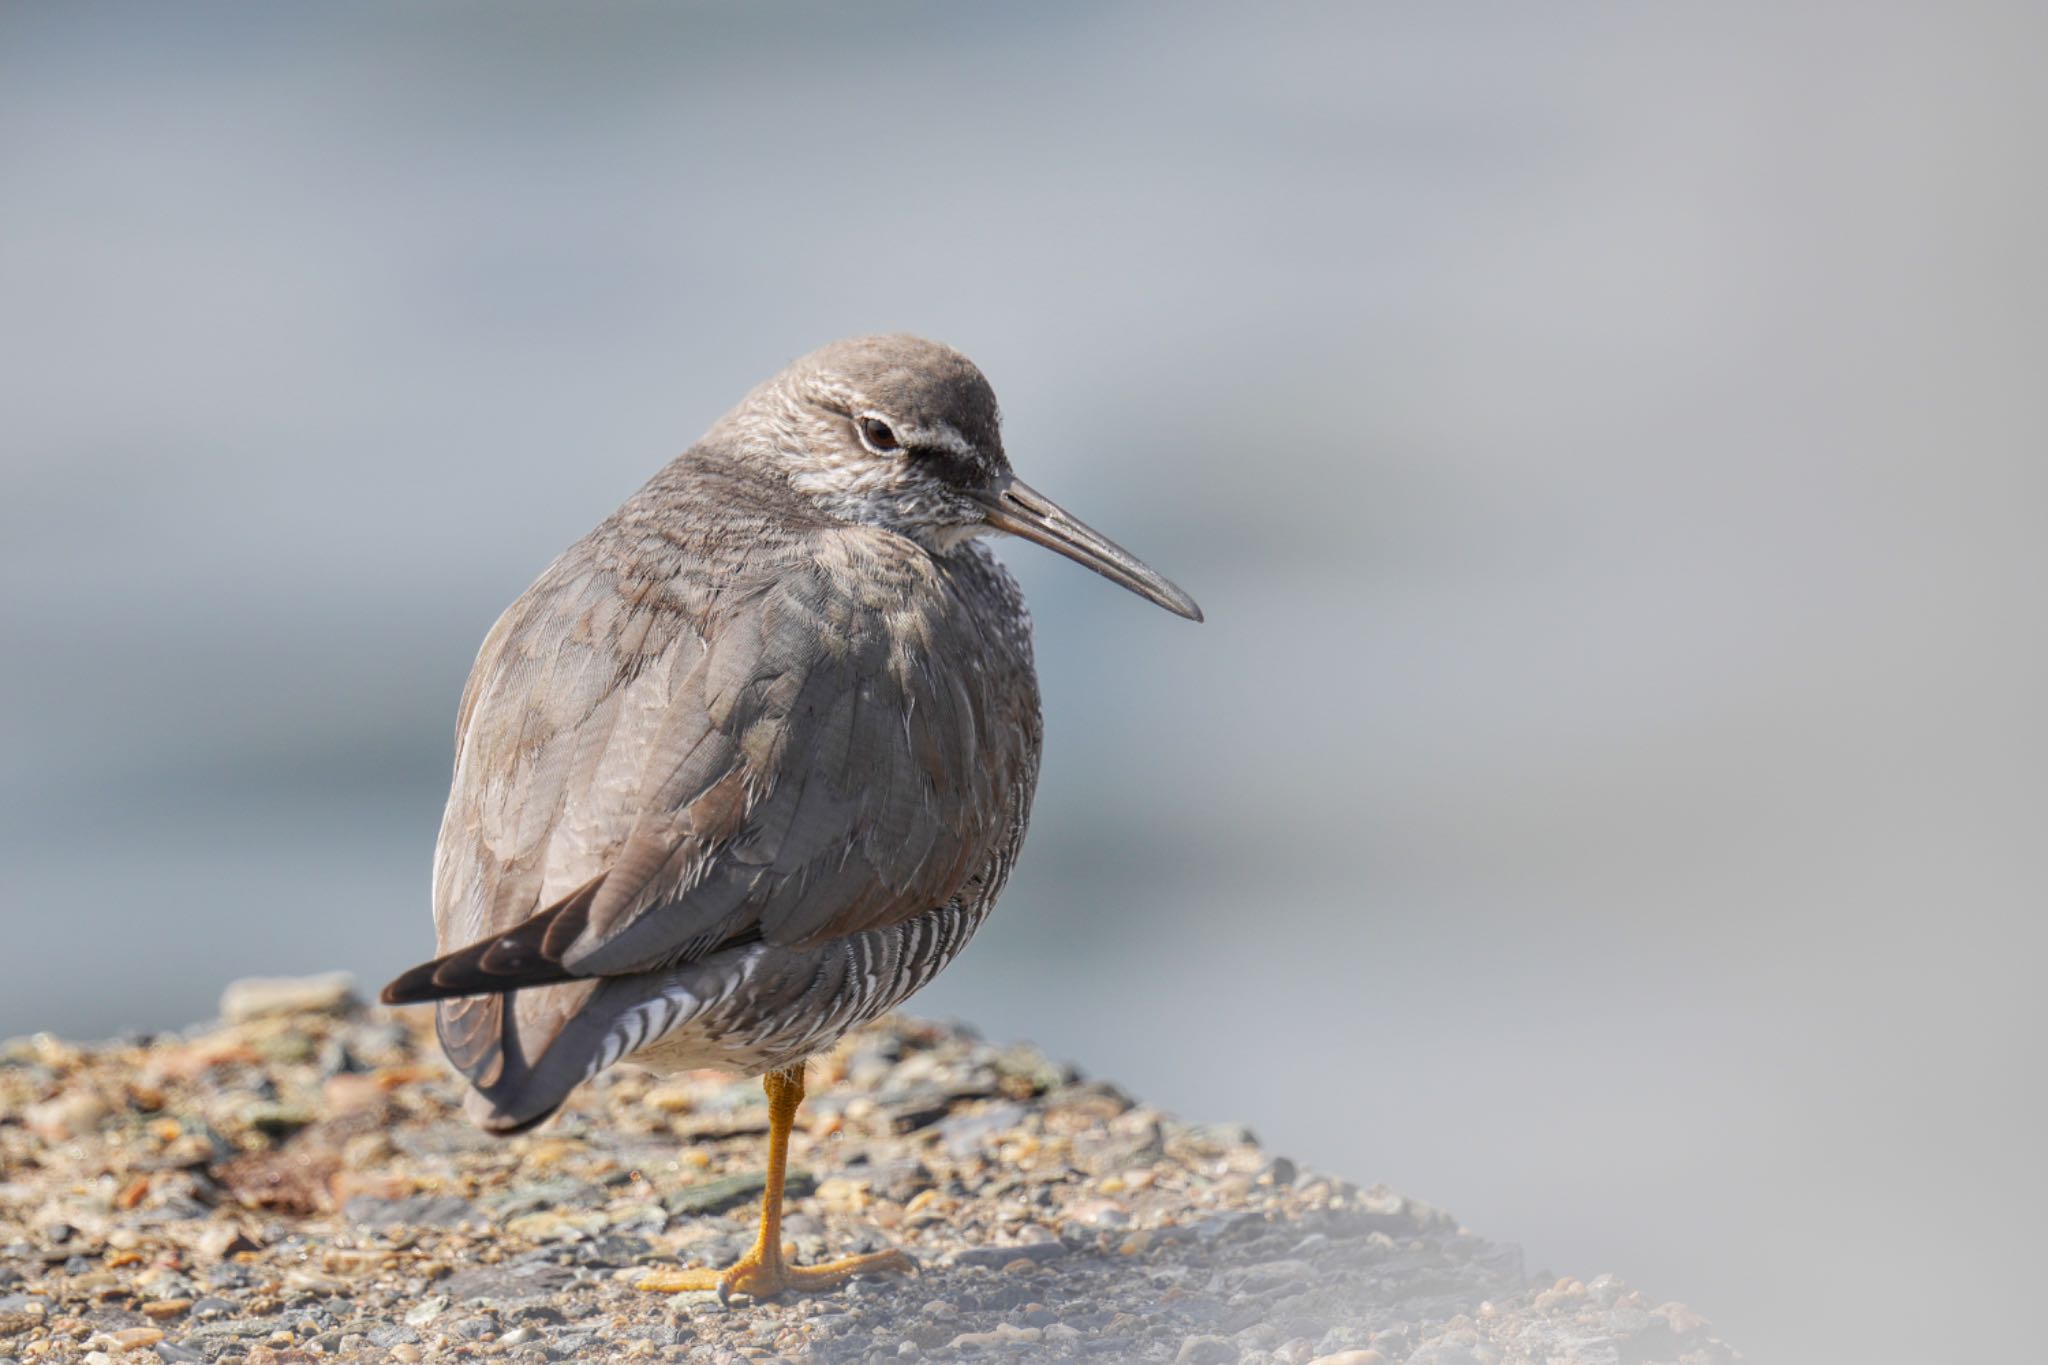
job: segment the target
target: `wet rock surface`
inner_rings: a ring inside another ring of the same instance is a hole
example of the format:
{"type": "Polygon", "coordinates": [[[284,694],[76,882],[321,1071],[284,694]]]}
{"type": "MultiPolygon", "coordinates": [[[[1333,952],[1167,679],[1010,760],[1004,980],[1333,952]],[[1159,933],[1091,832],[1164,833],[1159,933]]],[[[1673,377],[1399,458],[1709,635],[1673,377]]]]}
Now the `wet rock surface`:
{"type": "Polygon", "coordinates": [[[786,1234],[801,1260],[898,1246],[920,1261],[919,1275],[858,1280],[842,1292],[764,1303],[643,1294],[632,1286],[649,1266],[727,1264],[751,1241],[767,1120],[758,1084],[713,1074],[658,1079],[622,1067],[589,1086],[540,1131],[499,1142],[467,1126],[424,1011],[364,1009],[332,978],[230,990],[231,1021],[176,1035],[80,1047],[43,1036],[0,1045],[0,1363],[411,1361],[454,1360],[1073,1360],[1309,1365],[1722,1362],[1740,1358],[1682,1305],[1653,1303],[1610,1276],[1531,1283],[1516,1251],[1472,1236],[1445,1214],[1381,1188],[1362,1189],[1263,1151],[1242,1127],[1187,1125],[1022,1047],[995,1047],[954,1029],[903,1019],[885,1020],[817,1061],[795,1139],[786,1234]]]}

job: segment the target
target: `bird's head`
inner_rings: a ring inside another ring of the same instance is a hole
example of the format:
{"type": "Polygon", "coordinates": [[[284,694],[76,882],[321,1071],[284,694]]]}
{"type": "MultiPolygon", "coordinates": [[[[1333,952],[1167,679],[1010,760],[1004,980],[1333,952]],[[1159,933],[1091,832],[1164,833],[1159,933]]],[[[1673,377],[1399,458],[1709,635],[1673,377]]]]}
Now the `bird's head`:
{"type": "Polygon", "coordinates": [[[886,527],[943,554],[971,536],[993,530],[1020,536],[1063,554],[1180,616],[1199,621],[1202,613],[1188,594],[1017,478],[1003,449],[998,404],[987,380],[968,358],[947,346],[908,335],[882,335],[838,341],[798,360],[754,393],[728,420],[736,435],[783,464],[791,487],[834,520],[886,527]]]}

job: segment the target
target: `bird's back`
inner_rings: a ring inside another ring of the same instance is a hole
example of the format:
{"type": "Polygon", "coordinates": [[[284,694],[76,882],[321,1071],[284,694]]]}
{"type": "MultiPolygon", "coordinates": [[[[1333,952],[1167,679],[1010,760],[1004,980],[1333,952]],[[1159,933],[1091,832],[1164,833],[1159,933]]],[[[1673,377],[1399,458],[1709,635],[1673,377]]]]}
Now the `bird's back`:
{"type": "Polygon", "coordinates": [[[1020,843],[1037,772],[1040,726],[1026,612],[1009,574],[975,541],[940,555],[895,532],[822,520],[747,467],[701,447],[683,456],[556,562],[502,616],[481,649],[461,706],[454,780],[436,854],[435,911],[441,950],[480,985],[520,988],[441,1001],[443,1045],[480,1091],[485,1121],[509,1128],[540,1118],[593,1069],[648,1043],[664,1012],[735,1039],[728,1061],[749,1070],[777,1063],[776,1012],[788,1016],[791,1044],[819,1046],[817,1020],[870,1017],[956,952],[996,894],[1020,843]],[[835,967],[856,1008],[820,1010],[815,988],[835,967]],[[920,960],[892,964],[893,982],[869,981],[880,958],[915,947],[920,960]]]}

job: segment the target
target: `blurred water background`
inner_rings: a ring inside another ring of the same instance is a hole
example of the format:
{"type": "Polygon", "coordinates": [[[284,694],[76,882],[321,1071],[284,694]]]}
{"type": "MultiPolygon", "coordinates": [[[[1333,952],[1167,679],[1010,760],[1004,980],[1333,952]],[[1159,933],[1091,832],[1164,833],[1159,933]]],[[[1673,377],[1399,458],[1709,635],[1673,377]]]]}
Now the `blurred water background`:
{"type": "Polygon", "coordinates": [[[2019,1359],[2017,1321],[2042,1272],[2042,990],[2048,295],[2041,7],[1875,5],[111,6],[0,7],[0,1031],[103,1035],[203,1018],[230,976],[349,967],[372,986],[429,950],[427,875],[459,688],[484,629],[533,574],[759,378],[832,336],[907,328],[959,344],[993,376],[1020,471],[1191,588],[1210,615],[1195,629],[1030,546],[1006,549],[1038,617],[1049,741],[1031,844],[999,916],[917,1007],[1039,1042],[1192,1117],[1245,1120],[1295,1158],[1430,1199],[1555,1270],[1610,1270],[1699,1308],[1758,1360],[2019,1359]]]}

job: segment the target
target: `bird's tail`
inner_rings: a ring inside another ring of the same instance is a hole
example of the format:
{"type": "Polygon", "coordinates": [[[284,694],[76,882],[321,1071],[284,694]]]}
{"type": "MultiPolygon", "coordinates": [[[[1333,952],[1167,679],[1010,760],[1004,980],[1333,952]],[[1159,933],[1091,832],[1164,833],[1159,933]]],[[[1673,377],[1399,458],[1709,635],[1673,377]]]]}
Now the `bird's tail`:
{"type": "Polygon", "coordinates": [[[510,1135],[525,1131],[550,1117],[587,1073],[579,1058],[572,1057],[562,1038],[561,1020],[572,1017],[597,987],[596,981],[438,1001],[435,1024],[445,1054],[473,1086],[464,1107],[473,1120],[492,1134],[510,1135]]]}
{"type": "Polygon", "coordinates": [[[578,976],[563,964],[568,950],[587,926],[589,910],[605,879],[602,873],[571,894],[504,931],[445,954],[402,973],[383,989],[380,999],[389,1006],[500,993],[576,980],[578,976]]]}
{"type": "Polygon", "coordinates": [[[475,1087],[465,1105],[472,1118],[489,1132],[508,1135],[530,1129],[550,1116],[587,1072],[573,1045],[571,1025],[599,987],[596,980],[577,976],[562,964],[563,953],[587,924],[588,909],[604,879],[600,876],[570,895],[499,934],[455,950],[406,971],[385,987],[380,998],[387,1005],[435,1002],[437,1034],[450,1061],[475,1087]]]}

